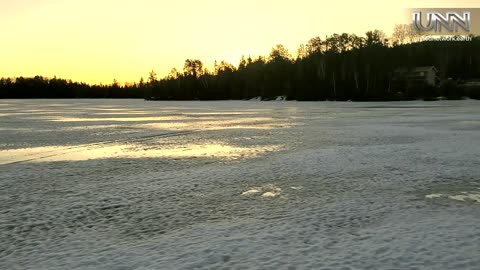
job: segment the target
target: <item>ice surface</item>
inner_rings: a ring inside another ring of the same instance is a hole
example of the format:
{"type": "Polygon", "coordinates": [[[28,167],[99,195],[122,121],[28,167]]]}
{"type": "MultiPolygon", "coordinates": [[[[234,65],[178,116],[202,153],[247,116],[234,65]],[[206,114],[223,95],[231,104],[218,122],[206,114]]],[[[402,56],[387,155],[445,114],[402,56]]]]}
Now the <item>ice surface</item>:
{"type": "Polygon", "coordinates": [[[247,101],[191,102],[150,102],[138,100],[0,100],[0,269],[435,269],[480,269],[480,162],[480,102],[471,100],[461,101],[362,103],[350,102],[269,102],[247,101]]]}

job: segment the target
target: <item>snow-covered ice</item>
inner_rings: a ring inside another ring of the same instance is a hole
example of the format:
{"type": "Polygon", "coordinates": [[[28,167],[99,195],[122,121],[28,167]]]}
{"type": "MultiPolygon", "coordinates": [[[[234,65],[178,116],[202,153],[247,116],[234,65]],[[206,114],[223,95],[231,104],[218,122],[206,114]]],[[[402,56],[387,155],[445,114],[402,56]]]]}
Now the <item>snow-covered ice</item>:
{"type": "Polygon", "coordinates": [[[472,100],[459,101],[362,103],[350,102],[269,102],[247,101],[191,102],[151,102],[140,100],[0,100],[0,269],[435,269],[480,269],[480,102],[472,100]]]}

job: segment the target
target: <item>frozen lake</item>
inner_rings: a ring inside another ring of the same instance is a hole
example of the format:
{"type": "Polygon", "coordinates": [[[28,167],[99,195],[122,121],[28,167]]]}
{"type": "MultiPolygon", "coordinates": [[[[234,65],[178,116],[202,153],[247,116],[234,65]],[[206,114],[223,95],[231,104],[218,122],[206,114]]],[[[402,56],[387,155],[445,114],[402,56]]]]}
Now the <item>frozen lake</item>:
{"type": "Polygon", "coordinates": [[[480,102],[471,100],[431,102],[351,103],[319,102],[315,103],[227,101],[215,102],[151,102],[140,100],[0,100],[0,269],[380,269],[480,269],[480,102]]]}

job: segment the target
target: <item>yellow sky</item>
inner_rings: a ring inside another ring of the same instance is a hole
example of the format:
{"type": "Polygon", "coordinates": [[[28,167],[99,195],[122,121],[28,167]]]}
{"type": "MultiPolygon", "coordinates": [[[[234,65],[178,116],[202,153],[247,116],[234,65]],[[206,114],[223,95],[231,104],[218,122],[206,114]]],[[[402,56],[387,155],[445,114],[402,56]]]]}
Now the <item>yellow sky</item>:
{"type": "Polygon", "coordinates": [[[158,0],[0,0],[0,77],[28,76],[41,75],[48,77],[54,76],[92,83],[111,83],[115,77],[120,82],[139,81],[140,77],[148,78],[148,72],[153,69],[161,78],[174,67],[181,70],[186,58],[200,59],[208,68],[216,60],[226,60],[236,66],[242,54],[248,56],[267,55],[273,46],[280,43],[284,45],[294,54],[299,44],[305,43],[312,37],[346,32],[362,35],[368,30],[380,29],[389,34],[395,23],[405,23],[404,9],[414,7],[480,7],[479,0],[448,1],[420,0],[415,1],[341,0],[320,1],[316,0],[264,0],[223,1],[215,0],[192,1],[188,0],[166,1],[158,0]]]}

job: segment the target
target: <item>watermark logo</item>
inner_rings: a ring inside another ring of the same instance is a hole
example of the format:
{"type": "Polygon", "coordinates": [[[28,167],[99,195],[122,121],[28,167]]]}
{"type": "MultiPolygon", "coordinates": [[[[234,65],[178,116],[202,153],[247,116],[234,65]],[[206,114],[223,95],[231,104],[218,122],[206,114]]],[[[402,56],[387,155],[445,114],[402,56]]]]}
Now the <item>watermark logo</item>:
{"type": "Polygon", "coordinates": [[[415,28],[419,31],[430,32],[428,31],[440,32],[444,29],[451,33],[458,33],[459,27],[466,32],[470,32],[470,23],[471,19],[470,12],[466,11],[461,15],[456,12],[446,12],[444,16],[441,12],[426,12],[426,23],[425,27],[422,23],[422,12],[421,11],[417,12],[413,12],[413,24],[415,28]]]}
{"type": "Polygon", "coordinates": [[[420,35],[437,36],[446,36],[469,35],[480,35],[480,8],[415,8],[415,9],[406,9],[408,16],[408,21],[413,26],[413,30],[417,31],[420,35]]]}
{"type": "Polygon", "coordinates": [[[455,42],[455,41],[459,42],[466,41],[471,41],[474,39],[470,36],[466,36],[464,35],[462,36],[428,36],[422,37],[418,40],[421,42],[422,41],[450,41],[455,42]]]}

